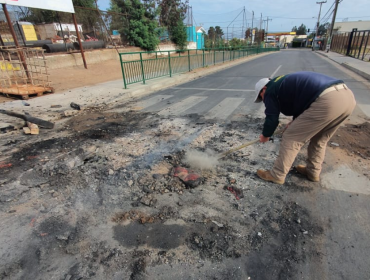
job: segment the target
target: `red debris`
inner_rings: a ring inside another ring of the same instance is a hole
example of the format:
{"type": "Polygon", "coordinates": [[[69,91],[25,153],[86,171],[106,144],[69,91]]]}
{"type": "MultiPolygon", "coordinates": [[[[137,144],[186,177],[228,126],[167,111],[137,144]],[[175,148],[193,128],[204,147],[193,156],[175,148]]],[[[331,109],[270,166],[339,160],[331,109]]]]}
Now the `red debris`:
{"type": "Polygon", "coordinates": [[[198,174],[192,173],[188,174],[183,180],[186,182],[187,181],[193,181],[197,180],[201,178],[198,174]]]}
{"type": "Polygon", "coordinates": [[[174,175],[175,177],[184,178],[188,175],[188,170],[185,168],[179,166],[175,168],[174,169],[174,175]]]}
{"type": "Polygon", "coordinates": [[[30,223],[30,226],[33,227],[35,222],[36,222],[36,218],[33,218],[30,223]]]}
{"type": "Polygon", "coordinates": [[[34,159],[38,157],[37,155],[33,156],[27,156],[26,159],[29,160],[34,159]]]}
{"type": "Polygon", "coordinates": [[[0,169],[3,168],[11,167],[13,165],[10,163],[6,164],[2,163],[0,163],[0,169]]]}
{"type": "Polygon", "coordinates": [[[174,168],[173,176],[177,177],[188,187],[193,188],[199,186],[199,185],[202,181],[202,180],[201,176],[191,171],[189,173],[189,170],[183,167],[179,166],[174,168]]]}
{"type": "Polygon", "coordinates": [[[229,191],[234,194],[234,195],[236,199],[237,200],[241,200],[239,199],[244,197],[243,191],[240,189],[236,187],[232,186],[226,186],[223,188],[229,191]]]}

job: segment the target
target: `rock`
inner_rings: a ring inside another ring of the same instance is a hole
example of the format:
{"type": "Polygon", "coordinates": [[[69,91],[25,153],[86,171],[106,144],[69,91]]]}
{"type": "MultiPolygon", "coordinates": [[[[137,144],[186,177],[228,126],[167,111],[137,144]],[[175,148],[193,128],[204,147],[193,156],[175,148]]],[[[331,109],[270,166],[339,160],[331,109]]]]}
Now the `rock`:
{"type": "Polygon", "coordinates": [[[78,110],[82,110],[81,109],[80,105],[77,104],[73,102],[70,103],[71,108],[78,110]]]}
{"type": "Polygon", "coordinates": [[[114,173],[115,172],[111,169],[110,168],[108,172],[110,174],[108,175],[113,175],[114,173]]]}
{"type": "Polygon", "coordinates": [[[216,221],[212,220],[212,222],[218,226],[219,228],[223,228],[225,226],[223,224],[219,223],[216,221]]]}
{"type": "Polygon", "coordinates": [[[300,221],[302,220],[298,219],[295,221],[299,224],[302,222],[300,221]]]}
{"type": "Polygon", "coordinates": [[[63,112],[63,115],[66,117],[73,116],[78,114],[78,111],[74,110],[67,110],[63,112]]]}
{"type": "Polygon", "coordinates": [[[329,143],[333,146],[338,147],[339,147],[339,144],[334,142],[329,143]]]}
{"type": "Polygon", "coordinates": [[[144,186],[143,189],[144,192],[147,193],[153,193],[153,190],[148,187],[149,186],[144,186]]]}
{"type": "Polygon", "coordinates": [[[260,237],[262,237],[262,233],[260,232],[259,232],[256,234],[260,237]]]}
{"type": "Polygon", "coordinates": [[[158,201],[154,198],[153,197],[150,193],[150,195],[143,196],[140,200],[141,203],[147,206],[152,206],[158,201]]]}

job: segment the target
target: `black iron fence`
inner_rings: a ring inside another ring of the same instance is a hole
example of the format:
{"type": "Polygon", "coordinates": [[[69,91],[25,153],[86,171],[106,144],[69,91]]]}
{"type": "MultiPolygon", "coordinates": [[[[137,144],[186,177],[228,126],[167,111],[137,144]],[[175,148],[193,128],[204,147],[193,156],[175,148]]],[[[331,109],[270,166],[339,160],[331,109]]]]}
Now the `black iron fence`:
{"type": "Polygon", "coordinates": [[[330,50],[336,52],[359,59],[366,61],[370,61],[370,30],[364,30],[358,31],[357,29],[353,29],[352,32],[347,32],[342,34],[338,34],[334,35],[331,43],[330,50]]]}

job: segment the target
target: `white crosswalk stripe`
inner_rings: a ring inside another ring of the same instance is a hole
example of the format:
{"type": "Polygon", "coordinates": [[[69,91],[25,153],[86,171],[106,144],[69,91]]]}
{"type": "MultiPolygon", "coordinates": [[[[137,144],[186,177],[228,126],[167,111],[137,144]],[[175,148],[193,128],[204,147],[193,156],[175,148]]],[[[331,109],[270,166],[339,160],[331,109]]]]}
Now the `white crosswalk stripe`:
{"type": "Polygon", "coordinates": [[[138,102],[137,106],[143,109],[147,108],[160,102],[169,98],[173,97],[173,95],[157,95],[153,97],[142,101],[138,102]]]}
{"type": "Polygon", "coordinates": [[[208,97],[204,96],[191,96],[177,103],[171,105],[164,109],[159,112],[159,114],[164,116],[175,115],[180,115],[184,112],[200,102],[206,99],[208,97]]]}
{"type": "Polygon", "coordinates": [[[222,119],[227,119],[231,113],[232,114],[235,111],[245,99],[246,98],[233,98],[227,97],[229,98],[226,98],[206,113],[205,116],[206,119],[215,119],[213,118],[222,119]]]}
{"type": "Polygon", "coordinates": [[[170,102],[166,101],[175,96],[173,95],[157,95],[148,99],[140,101],[136,104],[136,110],[140,110],[154,112],[158,112],[159,115],[166,116],[182,116],[188,114],[198,114],[206,119],[210,119],[227,120],[225,119],[238,120],[243,119],[247,116],[259,117],[264,118],[264,106],[260,104],[254,104],[251,98],[237,97],[226,97],[216,104],[212,96],[200,96],[196,95],[190,96],[182,100],[174,100],[170,102]],[[204,105],[200,104],[203,101],[205,101],[204,105]]]}

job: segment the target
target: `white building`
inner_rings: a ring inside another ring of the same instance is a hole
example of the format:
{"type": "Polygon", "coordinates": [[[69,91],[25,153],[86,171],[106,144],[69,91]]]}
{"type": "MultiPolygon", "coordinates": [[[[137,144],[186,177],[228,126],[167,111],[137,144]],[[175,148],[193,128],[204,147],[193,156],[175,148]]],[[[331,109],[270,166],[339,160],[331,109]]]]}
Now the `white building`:
{"type": "Polygon", "coordinates": [[[357,28],[358,31],[366,30],[370,30],[370,21],[349,21],[345,22],[335,22],[333,30],[333,34],[340,33],[351,32],[353,28],[357,28]]]}

